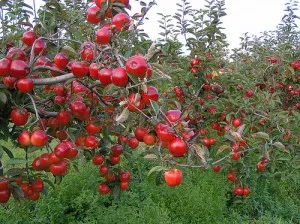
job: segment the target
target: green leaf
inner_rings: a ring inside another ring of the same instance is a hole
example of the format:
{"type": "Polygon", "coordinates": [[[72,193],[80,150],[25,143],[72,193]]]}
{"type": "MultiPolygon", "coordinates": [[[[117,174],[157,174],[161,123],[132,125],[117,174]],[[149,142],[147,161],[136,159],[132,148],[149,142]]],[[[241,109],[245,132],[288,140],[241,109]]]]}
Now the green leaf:
{"type": "Polygon", "coordinates": [[[63,52],[69,55],[75,56],[77,53],[72,47],[68,46],[64,46],[62,49],[62,53],[63,52]]]}
{"type": "Polygon", "coordinates": [[[5,93],[4,92],[0,92],[0,106],[3,105],[5,105],[7,101],[7,97],[5,93]]]}
{"type": "Polygon", "coordinates": [[[242,135],[244,130],[246,126],[244,123],[243,125],[238,128],[237,132],[241,135],[242,135]]]}
{"type": "Polygon", "coordinates": [[[119,185],[117,185],[119,184],[115,185],[113,190],[114,202],[118,202],[120,198],[120,194],[121,190],[119,185]]]}
{"type": "Polygon", "coordinates": [[[300,113],[296,112],[298,111],[293,110],[292,112],[295,118],[299,121],[300,121],[300,113]]]}
{"type": "Polygon", "coordinates": [[[11,168],[13,169],[9,169],[6,173],[9,177],[19,176],[24,173],[25,170],[21,168],[11,168]]]}
{"type": "Polygon", "coordinates": [[[27,161],[25,159],[21,158],[13,158],[9,159],[6,163],[8,165],[17,165],[26,164],[27,161]]]}
{"type": "Polygon", "coordinates": [[[13,154],[9,149],[2,145],[2,148],[4,151],[9,157],[10,158],[14,158],[14,155],[13,154]]]}
{"type": "Polygon", "coordinates": [[[164,170],[165,169],[161,166],[156,166],[152,168],[148,173],[147,177],[148,181],[152,179],[153,176],[164,170]]]}
{"type": "Polygon", "coordinates": [[[31,153],[41,149],[42,148],[38,147],[32,146],[33,147],[28,147],[27,150],[28,153],[31,153]]]}
{"type": "Polygon", "coordinates": [[[278,148],[281,149],[285,149],[285,145],[284,147],[283,143],[279,142],[275,142],[273,145],[278,148]]]}
{"type": "Polygon", "coordinates": [[[162,170],[158,172],[156,176],[156,185],[161,185],[163,182],[163,171],[162,170]]]}
{"type": "Polygon", "coordinates": [[[270,137],[268,136],[270,135],[264,132],[258,132],[253,134],[252,133],[252,137],[256,138],[260,138],[264,139],[269,140],[270,137]]]}
{"type": "Polygon", "coordinates": [[[145,2],[141,1],[140,4],[142,6],[147,6],[147,4],[145,2]]]}
{"type": "Polygon", "coordinates": [[[125,107],[120,115],[118,115],[115,119],[115,120],[118,124],[121,123],[125,122],[128,118],[129,116],[129,111],[127,107],[125,107]]]}
{"type": "Polygon", "coordinates": [[[54,189],[55,189],[55,185],[54,184],[51,180],[47,179],[43,179],[43,181],[47,183],[48,185],[54,189]]]}
{"type": "Polygon", "coordinates": [[[156,117],[159,113],[159,106],[156,101],[150,100],[151,105],[156,115],[156,117]]]}
{"type": "Polygon", "coordinates": [[[121,8],[125,7],[124,6],[124,4],[119,2],[116,2],[111,5],[116,6],[117,6],[121,8]]]}
{"type": "Polygon", "coordinates": [[[276,160],[281,161],[289,161],[290,159],[289,155],[284,155],[280,157],[276,160]]]}
{"type": "Polygon", "coordinates": [[[59,185],[60,184],[62,180],[62,176],[55,176],[55,180],[54,183],[59,185]]]}

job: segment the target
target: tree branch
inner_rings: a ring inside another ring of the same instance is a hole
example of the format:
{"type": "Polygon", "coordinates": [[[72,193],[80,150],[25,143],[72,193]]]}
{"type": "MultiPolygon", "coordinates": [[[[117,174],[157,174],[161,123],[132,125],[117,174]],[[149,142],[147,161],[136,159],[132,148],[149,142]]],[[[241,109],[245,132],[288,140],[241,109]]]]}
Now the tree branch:
{"type": "Polygon", "coordinates": [[[42,70],[48,70],[56,72],[63,74],[67,74],[67,72],[54,68],[50,66],[37,66],[35,67],[34,67],[32,71],[35,72],[33,71],[42,70]]]}
{"type": "Polygon", "coordinates": [[[45,85],[61,83],[63,82],[71,79],[75,79],[75,76],[71,73],[69,73],[67,74],[55,77],[47,78],[37,79],[33,79],[34,86],[35,85],[45,85]]]}
{"type": "Polygon", "coordinates": [[[108,104],[104,101],[102,97],[97,91],[90,87],[86,84],[83,82],[79,80],[76,80],[83,85],[96,95],[102,103],[106,106],[108,106],[108,104]]]}

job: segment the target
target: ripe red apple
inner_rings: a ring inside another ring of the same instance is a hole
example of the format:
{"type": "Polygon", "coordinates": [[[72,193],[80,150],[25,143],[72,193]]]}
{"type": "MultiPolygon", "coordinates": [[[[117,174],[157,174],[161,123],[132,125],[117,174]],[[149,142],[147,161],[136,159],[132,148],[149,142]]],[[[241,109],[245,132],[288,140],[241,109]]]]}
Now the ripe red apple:
{"type": "Polygon", "coordinates": [[[216,143],[216,139],[214,138],[209,138],[209,145],[212,146],[210,145],[215,145],[216,143]]]}
{"type": "Polygon", "coordinates": [[[239,160],[240,158],[240,154],[238,153],[233,153],[232,155],[232,159],[235,160],[239,160]]]}
{"type": "Polygon", "coordinates": [[[37,37],[35,33],[32,31],[27,31],[25,32],[24,32],[22,37],[21,39],[23,43],[29,46],[32,46],[35,41],[37,37]]]}
{"type": "Polygon", "coordinates": [[[232,121],[232,125],[237,128],[238,127],[242,125],[242,119],[240,118],[236,118],[232,121]]]}
{"type": "Polygon", "coordinates": [[[232,182],[234,182],[238,179],[237,178],[234,173],[235,172],[229,172],[227,175],[227,179],[232,182]]]}
{"type": "Polygon", "coordinates": [[[0,60],[0,76],[5,77],[10,75],[10,71],[11,61],[6,58],[4,58],[0,60]]]}
{"type": "Polygon", "coordinates": [[[18,88],[20,92],[24,93],[28,93],[32,92],[34,86],[33,81],[32,79],[24,78],[20,79],[17,82],[17,88],[18,88]]]}
{"type": "Polygon", "coordinates": [[[34,45],[33,47],[34,49],[34,54],[37,55],[42,55],[46,54],[47,49],[47,45],[45,41],[46,40],[39,39],[41,40],[37,40],[34,45]]]}
{"type": "Polygon", "coordinates": [[[26,60],[26,56],[25,52],[21,49],[20,48],[16,48],[12,47],[13,48],[10,48],[6,56],[7,59],[11,61],[16,60],[20,60],[24,61],[26,60]]]}
{"type": "Polygon", "coordinates": [[[158,91],[155,87],[151,86],[147,86],[147,88],[145,92],[143,91],[141,91],[141,98],[144,104],[150,104],[150,100],[154,101],[158,101],[159,97],[158,91]]]}
{"type": "Polygon", "coordinates": [[[123,149],[122,145],[114,145],[111,147],[112,155],[114,156],[118,156],[122,154],[123,153],[123,149]]]}
{"type": "Polygon", "coordinates": [[[120,161],[120,156],[117,156],[111,155],[109,158],[110,163],[114,165],[119,163],[120,161]]]}
{"type": "Polygon", "coordinates": [[[256,165],[256,167],[258,171],[263,172],[265,170],[265,166],[264,163],[260,162],[256,165]]]}
{"type": "Polygon", "coordinates": [[[40,193],[39,192],[35,192],[33,191],[32,195],[28,196],[31,201],[37,201],[40,197],[40,193]]]}
{"type": "Polygon", "coordinates": [[[119,135],[117,140],[118,144],[122,145],[123,144],[127,144],[128,142],[128,138],[122,135],[119,135]]]}
{"type": "Polygon", "coordinates": [[[98,65],[95,63],[91,63],[89,67],[89,73],[91,77],[95,80],[99,79],[98,78],[99,73],[98,70],[98,65]]]}
{"type": "Polygon", "coordinates": [[[116,30],[120,31],[124,31],[128,30],[130,23],[130,17],[125,13],[120,13],[116,15],[115,15],[112,20],[112,25],[114,25],[116,30]]]}
{"type": "Polygon", "coordinates": [[[31,142],[33,146],[37,146],[41,147],[46,145],[48,141],[48,137],[46,133],[44,131],[40,130],[36,130],[32,133],[31,138],[31,142]]]}
{"type": "Polygon", "coordinates": [[[126,171],[121,172],[119,176],[120,183],[121,182],[129,182],[131,178],[131,173],[130,172],[126,170],[126,171]]]}
{"type": "Polygon", "coordinates": [[[40,56],[36,61],[35,66],[51,66],[51,62],[50,59],[49,59],[45,56],[40,56]]]}
{"type": "Polygon", "coordinates": [[[176,96],[178,97],[182,97],[183,95],[184,94],[182,89],[180,88],[182,87],[176,86],[175,86],[173,90],[176,96]]]}
{"type": "Polygon", "coordinates": [[[216,172],[219,172],[221,170],[221,166],[216,164],[216,165],[213,166],[213,170],[216,172]]]}
{"type": "Polygon", "coordinates": [[[30,68],[27,63],[21,60],[15,60],[11,62],[10,68],[10,72],[11,76],[19,79],[24,78],[30,73],[30,68]]]}
{"type": "Polygon", "coordinates": [[[56,176],[65,175],[67,172],[69,164],[68,160],[63,160],[55,164],[52,164],[50,167],[50,172],[54,175],[56,176]]]}
{"type": "MultiPolygon", "coordinates": [[[[81,58],[85,61],[93,61],[95,57],[95,52],[94,48],[88,47],[84,48],[81,52],[81,58]]],[[[71,63],[70,67],[72,65],[71,63]]]]}
{"type": "Polygon", "coordinates": [[[180,119],[181,115],[181,111],[179,110],[170,110],[165,113],[167,114],[165,114],[169,121],[174,123],[178,121],[180,119]]]}
{"type": "Polygon", "coordinates": [[[112,69],[108,68],[104,68],[100,70],[98,74],[98,76],[100,83],[104,86],[106,86],[112,83],[112,69]]]}
{"type": "Polygon", "coordinates": [[[138,147],[139,145],[139,140],[136,138],[131,138],[128,140],[128,144],[130,148],[134,149],[138,147]]]}
{"type": "Polygon", "coordinates": [[[94,149],[98,147],[99,145],[99,140],[97,139],[98,138],[92,135],[89,136],[88,135],[85,139],[84,144],[86,148],[94,149]]]}
{"type": "Polygon", "coordinates": [[[100,184],[98,188],[98,192],[103,195],[108,194],[112,191],[110,190],[109,186],[104,183],[103,183],[101,184],[100,184]]]}
{"type": "Polygon", "coordinates": [[[71,113],[68,111],[61,111],[57,113],[56,118],[59,124],[59,125],[64,126],[68,125],[70,123],[71,119],[71,113]]]}
{"type": "Polygon", "coordinates": [[[196,56],[196,57],[191,60],[190,66],[193,67],[200,65],[201,60],[196,56]]]}
{"type": "Polygon", "coordinates": [[[234,189],[234,194],[239,195],[239,196],[243,195],[243,188],[239,186],[236,186],[234,189]]]}
{"type": "Polygon", "coordinates": [[[135,130],[134,134],[137,140],[141,142],[143,142],[143,137],[147,134],[148,134],[149,131],[145,128],[139,127],[138,126],[135,130]]]}
{"type": "Polygon", "coordinates": [[[20,133],[18,137],[18,141],[21,146],[26,147],[31,145],[31,136],[29,131],[28,130],[24,130],[24,131],[20,133]]]}
{"type": "Polygon", "coordinates": [[[186,143],[180,138],[175,138],[175,139],[171,141],[168,147],[169,152],[174,156],[177,157],[183,156],[187,151],[188,148],[186,143]]]}
{"type": "Polygon", "coordinates": [[[120,67],[118,68],[116,68],[112,70],[112,74],[111,79],[113,84],[117,86],[123,87],[127,85],[128,81],[128,74],[127,74],[125,69],[120,67]]]}
{"type": "Polygon", "coordinates": [[[20,126],[26,124],[29,116],[30,115],[28,111],[24,108],[16,108],[18,109],[13,109],[11,112],[10,117],[12,121],[15,125],[20,126]]]}
{"type": "Polygon", "coordinates": [[[1,191],[5,190],[9,188],[9,179],[10,178],[0,177],[0,191],[1,191]]]}
{"type": "Polygon", "coordinates": [[[92,161],[94,165],[102,165],[104,163],[105,159],[105,157],[103,155],[97,154],[93,156],[92,161]]]}
{"type": "Polygon", "coordinates": [[[102,126],[96,124],[92,122],[90,122],[86,125],[86,129],[89,134],[95,134],[99,133],[102,129],[102,126]]]}
{"type": "Polygon", "coordinates": [[[203,141],[203,145],[207,147],[211,146],[210,145],[210,138],[204,138],[203,141]]]}
{"type": "Polygon", "coordinates": [[[134,75],[140,78],[146,77],[145,76],[147,72],[148,68],[148,67],[146,59],[144,57],[137,55],[136,55],[129,58],[128,59],[126,63],[126,72],[130,74],[134,75]]]}
{"type": "Polygon", "coordinates": [[[7,203],[10,197],[11,193],[12,192],[8,189],[4,189],[6,190],[0,191],[0,203],[4,204],[2,203],[7,203]]]}
{"type": "Polygon", "coordinates": [[[251,98],[254,94],[253,90],[249,89],[248,90],[247,89],[245,93],[248,98],[251,98]]]}
{"type": "Polygon", "coordinates": [[[89,67],[86,63],[80,62],[73,62],[71,66],[71,68],[72,72],[75,77],[80,78],[88,75],[89,71],[89,67]]]}
{"type": "Polygon", "coordinates": [[[250,194],[250,190],[249,187],[245,186],[243,189],[243,195],[249,195],[250,194]]]}
{"type": "Polygon", "coordinates": [[[146,134],[143,138],[144,143],[147,145],[151,146],[155,144],[156,142],[156,136],[152,134],[146,134]]]}
{"type": "Polygon", "coordinates": [[[132,94],[129,94],[128,99],[128,106],[127,106],[129,111],[134,112],[138,111],[138,109],[141,110],[144,108],[144,104],[142,100],[139,97],[138,99],[138,95],[134,93],[130,93],[132,94]]]}
{"type": "Polygon", "coordinates": [[[101,28],[97,30],[95,34],[96,38],[95,36],[95,41],[99,44],[104,45],[109,44],[111,39],[111,31],[108,29],[105,28],[101,28]]]}
{"type": "Polygon", "coordinates": [[[71,101],[70,108],[70,109],[72,113],[73,114],[78,117],[79,116],[84,113],[87,109],[86,105],[81,101],[77,100],[72,102],[71,101]]]}
{"type": "Polygon", "coordinates": [[[67,66],[69,62],[69,58],[67,54],[61,52],[61,53],[56,54],[56,56],[54,58],[54,63],[56,64],[58,68],[63,69],[67,66]]]}
{"type": "Polygon", "coordinates": [[[182,172],[180,170],[176,169],[173,169],[169,170],[164,173],[164,177],[165,181],[168,186],[173,187],[180,185],[182,181],[182,172]]]}
{"type": "Polygon", "coordinates": [[[44,187],[44,184],[42,179],[41,178],[37,178],[32,182],[31,186],[33,191],[38,192],[42,192],[44,187]]]}
{"type": "Polygon", "coordinates": [[[120,189],[124,191],[128,189],[129,186],[129,182],[120,182],[120,189]]]}
{"type": "Polygon", "coordinates": [[[104,176],[104,177],[107,182],[111,182],[115,181],[116,177],[114,173],[108,173],[108,174],[104,176]]]}
{"type": "Polygon", "coordinates": [[[54,149],[54,153],[57,157],[66,158],[67,158],[69,154],[71,149],[66,143],[62,142],[63,143],[59,143],[54,149]]]}
{"type": "Polygon", "coordinates": [[[105,175],[109,172],[109,167],[106,165],[101,165],[99,168],[99,173],[104,176],[105,175]]]}
{"type": "Polygon", "coordinates": [[[100,12],[99,14],[101,8],[96,5],[91,6],[89,9],[88,9],[86,13],[86,17],[87,21],[93,24],[97,24],[102,20],[102,16],[100,14],[100,12]]]}
{"type": "Polygon", "coordinates": [[[167,125],[165,125],[161,123],[157,123],[155,126],[155,131],[160,140],[167,142],[171,142],[175,137],[175,133],[174,130],[167,125]]]}

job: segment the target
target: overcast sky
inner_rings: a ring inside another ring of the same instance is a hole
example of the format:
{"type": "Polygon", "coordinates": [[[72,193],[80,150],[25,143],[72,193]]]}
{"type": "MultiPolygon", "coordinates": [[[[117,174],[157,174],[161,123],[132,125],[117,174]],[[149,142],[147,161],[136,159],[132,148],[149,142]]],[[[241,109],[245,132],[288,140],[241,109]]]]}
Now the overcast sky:
{"type": "MultiPolygon", "coordinates": [[[[284,14],[285,4],[288,0],[226,0],[226,10],[227,16],[223,17],[223,25],[231,49],[239,46],[240,37],[246,32],[250,34],[258,34],[266,30],[274,30],[281,20],[281,19],[284,14]]],[[[177,8],[176,3],[181,1],[179,0],[156,0],[157,4],[149,11],[148,16],[149,20],[145,21],[144,29],[152,39],[156,39],[158,37],[159,27],[157,20],[158,18],[157,13],[169,14],[173,15],[177,8]]],[[[204,4],[204,0],[190,0],[193,8],[198,9],[202,8],[204,4]]],[[[130,0],[132,6],[132,13],[139,12],[139,7],[135,7],[140,4],[134,0],[130,0]]],[[[25,2],[31,4],[33,0],[25,0],[25,2]]],[[[41,1],[37,0],[37,5],[41,4],[41,1]]],[[[298,19],[298,27],[300,27],[300,22],[298,19]]]]}

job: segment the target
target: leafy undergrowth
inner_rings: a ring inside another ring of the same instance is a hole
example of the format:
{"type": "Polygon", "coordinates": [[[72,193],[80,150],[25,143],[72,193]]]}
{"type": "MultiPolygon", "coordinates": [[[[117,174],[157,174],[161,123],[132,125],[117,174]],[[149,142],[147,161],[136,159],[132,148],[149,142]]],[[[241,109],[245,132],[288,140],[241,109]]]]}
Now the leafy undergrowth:
{"type": "Polygon", "coordinates": [[[139,177],[146,176],[149,161],[138,161],[134,168],[135,173],[128,192],[122,192],[120,199],[116,202],[112,195],[108,196],[99,195],[97,191],[99,175],[96,167],[89,163],[82,162],[79,173],[73,170],[63,179],[62,184],[57,186],[55,190],[49,190],[48,195],[36,202],[23,202],[20,206],[11,200],[6,207],[0,209],[0,223],[23,223],[131,223],[170,223],[174,224],[193,223],[300,223],[299,210],[300,210],[299,197],[296,193],[297,188],[282,182],[266,182],[258,188],[253,183],[251,196],[238,203],[234,203],[231,194],[231,188],[223,174],[217,174],[209,171],[195,170],[184,170],[184,181],[179,187],[171,188],[164,185],[157,186],[151,181],[140,181],[139,177]]]}

